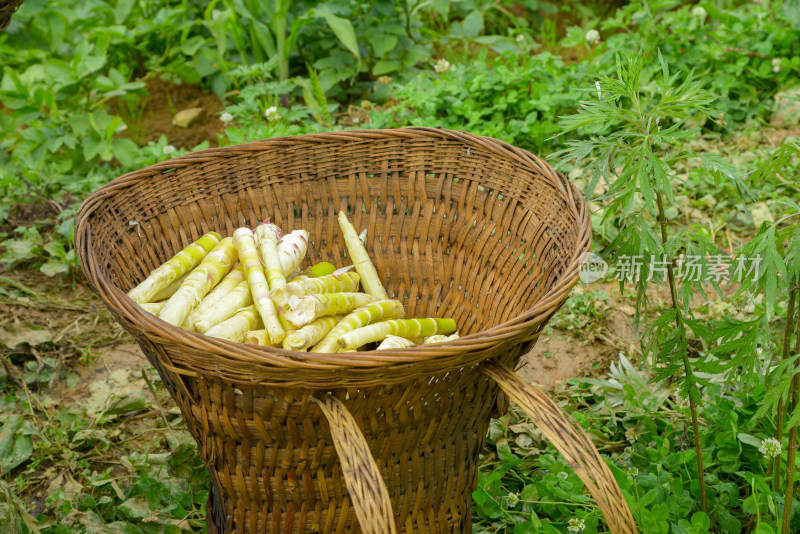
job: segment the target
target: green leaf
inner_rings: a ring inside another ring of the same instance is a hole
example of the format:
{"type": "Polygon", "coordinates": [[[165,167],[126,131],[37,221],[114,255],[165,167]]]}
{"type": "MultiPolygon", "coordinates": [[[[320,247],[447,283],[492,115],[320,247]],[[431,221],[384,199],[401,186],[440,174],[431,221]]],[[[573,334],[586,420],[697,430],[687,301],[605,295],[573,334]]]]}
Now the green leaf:
{"type": "Polygon", "coordinates": [[[65,274],[69,272],[69,265],[58,259],[51,259],[42,265],[39,270],[44,274],[49,277],[56,276],[60,274],[65,274]]]}
{"type": "Polygon", "coordinates": [[[2,261],[7,264],[12,264],[24,261],[33,258],[38,248],[32,240],[28,239],[10,239],[0,243],[6,250],[2,257],[2,261]]]}
{"type": "Polygon", "coordinates": [[[373,67],[372,72],[374,76],[379,76],[391,73],[397,71],[401,66],[401,62],[394,60],[379,60],[373,67]]]}
{"type": "Polygon", "coordinates": [[[325,96],[325,92],[323,89],[316,72],[310,65],[306,64],[311,91],[313,97],[312,101],[315,105],[315,110],[319,123],[328,128],[333,124],[333,120],[329,111],[328,110],[328,100],[325,96]]]}
{"type": "Polygon", "coordinates": [[[490,518],[498,517],[502,515],[503,511],[498,502],[484,488],[479,485],[479,486],[472,494],[473,499],[484,515],[490,518]]]}
{"type": "MultiPolygon", "coordinates": [[[[304,27],[312,23],[314,19],[311,15],[305,14],[293,20],[290,29],[289,35],[286,41],[286,49],[290,51],[296,49],[296,43],[300,30],[304,27]]],[[[265,34],[269,36],[269,41],[267,50],[271,56],[275,54],[274,50],[275,46],[271,34],[265,34]]]]}
{"type": "Polygon", "coordinates": [[[786,248],[785,257],[787,271],[787,275],[796,283],[800,282],[800,227],[796,227],[793,232],[788,244],[786,248]]]}
{"type": "Polygon", "coordinates": [[[315,8],[315,13],[323,18],[342,44],[360,61],[361,57],[358,42],[354,28],[352,24],[349,20],[339,17],[333,14],[328,6],[323,5],[315,8]]]}
{"type": "Polygon", "coordinates": [[[531,521],[525,521],[515,525],[513,530],[513,534],[538,534],[540,531],[538,526],[531,521]]]}
{"type": "Polygon", "coordinates": [[[726,534],[740,534],[742,529],[741,522],[737,519],[724,507],[717,508],[717,519],[720,525],[726,534]]]}
{"type": "Polygon", "coordinates": [[[519,45],[512,39],[504,36],[494,35],[490,35],[486,36],[474,37],[475,42],[486,45],[494,51],[500,54],[507,52],[515,52],[519,51],[519,45]]]}
{"type": "Polygon", "coordinates": [[[122,534],[144,534],[144,532],[141,528],[136,525],[126,522],[120,521],[116,521],[108,524],[104,530],[106,532],[112,532],[122,534]]]}
{"type": "Polygon", "coordinates": [[[0,476],[9,472],[29,459],[33,453],[33,444],[30,435],[23,433],[23,427],[24,417],[15,414],[8,418],[0,429],[0,476]]]}
{"type": "Polygon", "coordinates": [[[389,34],[379,34],[371,43],[376,57],[382,57],[395,48],[398,42],[397,36],[389,34]]]}
{"type": "Polygon", "coordinates": [[[699,154],[698,157],[701,161],[703,167],[711,171],[713,175],[723,177],[730,181],[735,188],[740,197],[744,199],[750,199],[754,198],[753,194],[742,180],[737,169],[725,161],[719,154],[709,153],[699,154]]]}
{"type": "Polygon", "coordinates": [[[761,444],[761,440],[749,434],[745,433],[738,433],[737,436],[738,440],[748,445],[758,448],[761,444]]]}
{"type": "Polygon", "coordinates": [[[124,138],[116,138],[113,143],[113,149],[114,157],[125,167],[134,167],[140,156],[140,150],[136,143],[130,139],[124,138]]]}
{"type": "Polygon", "coordinates": [[[695,512],[691,518],[691,523],[696,532],[701,533],[709,532],[711,524],[710,518],[706,513],[702,512],[695,512]]]}
{"type": "Polygon", "coordinates": [[[463,33],[466,38],[473,38],[478,36],[484,28],[484,18],[482,12],[478,10],[474,10],[464,18],[462,25],[463,33]]]}
{"type": "Polygon", "coordinates": [[[441,15],[446,18],[448,15],[450,8],[451,0],[428,0],[427,2],[423,2],[419,3],[415,9],[418,9],[422,7],[427,7],[426,4],[436,11],[441,15]]]}
{"type": "Polygon", "coordinates": [[[136,4],[136,0],[118,0],[114,8],[114,19],[116,24],[120,24],[124,23],[130,14],[134,5],[136,4]]]}

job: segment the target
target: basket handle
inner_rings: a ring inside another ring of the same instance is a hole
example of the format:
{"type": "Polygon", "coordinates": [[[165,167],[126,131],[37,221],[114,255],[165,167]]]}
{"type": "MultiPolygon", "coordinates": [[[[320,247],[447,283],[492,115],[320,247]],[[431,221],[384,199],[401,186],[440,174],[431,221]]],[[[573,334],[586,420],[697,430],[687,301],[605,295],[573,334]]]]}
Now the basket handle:
{"type": "Polygon", "coordinates": [[[605,518],[612,533],[617,534],[637,534],[638,530],[629,508],[614,477],[590,439],[573,418],[566,413],[546,395],[534,387],[523,382],[518,375],[506,366],[496,363],[488,363],[480,368],[484,374],[496,381],[505,394],[519,405],[568,462],[593,496],[605,518]]]}
{"type": "Polygon", "coordinates": [[[329,424],[331,435],[343,470],[345,483],[362,530],[366,534],[396,534],[396,528],[392,506],[385,483],[364,436],[350,412],[338,398],[328,395],[322,401],[312,396],[312,400],[318,404],[329,424]]]}

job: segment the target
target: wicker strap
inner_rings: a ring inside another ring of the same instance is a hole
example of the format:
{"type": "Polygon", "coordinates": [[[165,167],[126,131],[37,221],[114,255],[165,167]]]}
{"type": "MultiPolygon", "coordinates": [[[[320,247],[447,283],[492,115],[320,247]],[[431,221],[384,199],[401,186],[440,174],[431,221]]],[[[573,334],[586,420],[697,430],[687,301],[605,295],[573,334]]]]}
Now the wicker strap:
{"type": "Polygon", "coordinates": [[[341,464],[346,485],[362,530],[366,534],[379,534],[396,533],[396,529],[392,507],[387,488],[365,438],[352,415],[340,400],[328,394],[323,401],[311,397],[320,407],[329,424],[333,442],[341,464]]]}
{"type": "Polygon", "coordinates": [[[504,392],[521,407],[567,461],[585,484],[596,501],[613,534],[636,534],[638,530],[625,500],[610,470],[589,438],[577,423],[546,395],[534,387],[525,383],[508,367],[494,363],[490,363],[482,367],[483,373],[495,380],[504,392]]]}

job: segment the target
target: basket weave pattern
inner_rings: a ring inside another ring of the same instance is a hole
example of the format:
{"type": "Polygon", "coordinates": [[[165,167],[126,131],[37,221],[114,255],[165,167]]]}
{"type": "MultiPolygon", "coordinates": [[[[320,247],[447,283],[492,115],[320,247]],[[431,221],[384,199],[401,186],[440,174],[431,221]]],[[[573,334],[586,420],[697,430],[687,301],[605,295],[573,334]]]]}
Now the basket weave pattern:
{"type": "Polygon", "coordinates": [[[11,18],[14,13],[22,4],[24,0],[0,0],[0,31],[6,28],[10,22],[11,18]]]}
{"type": "MultiPolygon", "coordinates": [[[[77,218],[76,241],[84,272],[126,330],[133,334],[175,398],[210,470],[213,482],[210,527],[222,532],[383,532],[390,512],[400,532],[471,532],[471,493],[477,481],[477,462],[490,418],[506,401],[495,380],[532,347],[546,321],[560,307],[577,279],[580,254],[589,248],[590,230],[585,203],[565,178],[530,153],[490,138],[439,129],[410,128],[317,134],[268,140],[192,153],[123,176],[97,191],[83,204],[77,218]],[[354,354],[302,353],[226,342],[177,329],[140,310],[124,293],[180,248],[211,229],[230,235],[238,226],[251,226],[268,216],[283,229],[308,229],[310,262],[348,263],[335,218],[339,210],[346,211],[357,229],[368,228],[366,245],[390,296],[403,300],[408,316],[454,317],[463,337],[445,344],[354,354]],[[383,491],[366,491],[362,481],[376,478],[375,467],[386,484],[383,491]],[[480,364],[488,359],[496,371],[483,371],[480,364]],[[343,458],[341,452],[352,445],[354,458],[343,458]]],[[[635,532],[635,526],[608,469],[591,462],[584,476],[604,479],[595,488],[612,488],[602,506],[615,532],[635,532]]],[[[514,400],[539,399],[519,392],[514,400]]]]}

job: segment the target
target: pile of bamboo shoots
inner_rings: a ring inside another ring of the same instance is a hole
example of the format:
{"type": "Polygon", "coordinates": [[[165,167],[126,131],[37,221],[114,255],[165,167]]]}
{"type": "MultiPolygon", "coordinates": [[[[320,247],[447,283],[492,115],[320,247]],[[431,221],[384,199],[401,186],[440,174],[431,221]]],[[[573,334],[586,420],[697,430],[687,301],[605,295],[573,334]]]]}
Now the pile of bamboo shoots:
{"type": "Polygon", "coordinates": [[[268,221],[262,222],[255,229],[239,228],[228,238],[213,232],[204,235],[154,271],[127,295],[145,310],[171,324],[209,336],[234,341],[293,350],[331,353],[409,347],[416,344],[441,342],[458,337],[456,322],[451,318],[424,318],[406,319],[403,304],[397,300],[389,299],[361,239],[344,213],[340,212],[338,220],[353,266],[338,269],[325,261],[302,270],[308,246],[308,233],[302,229],[286,234],[268,221]]]}

